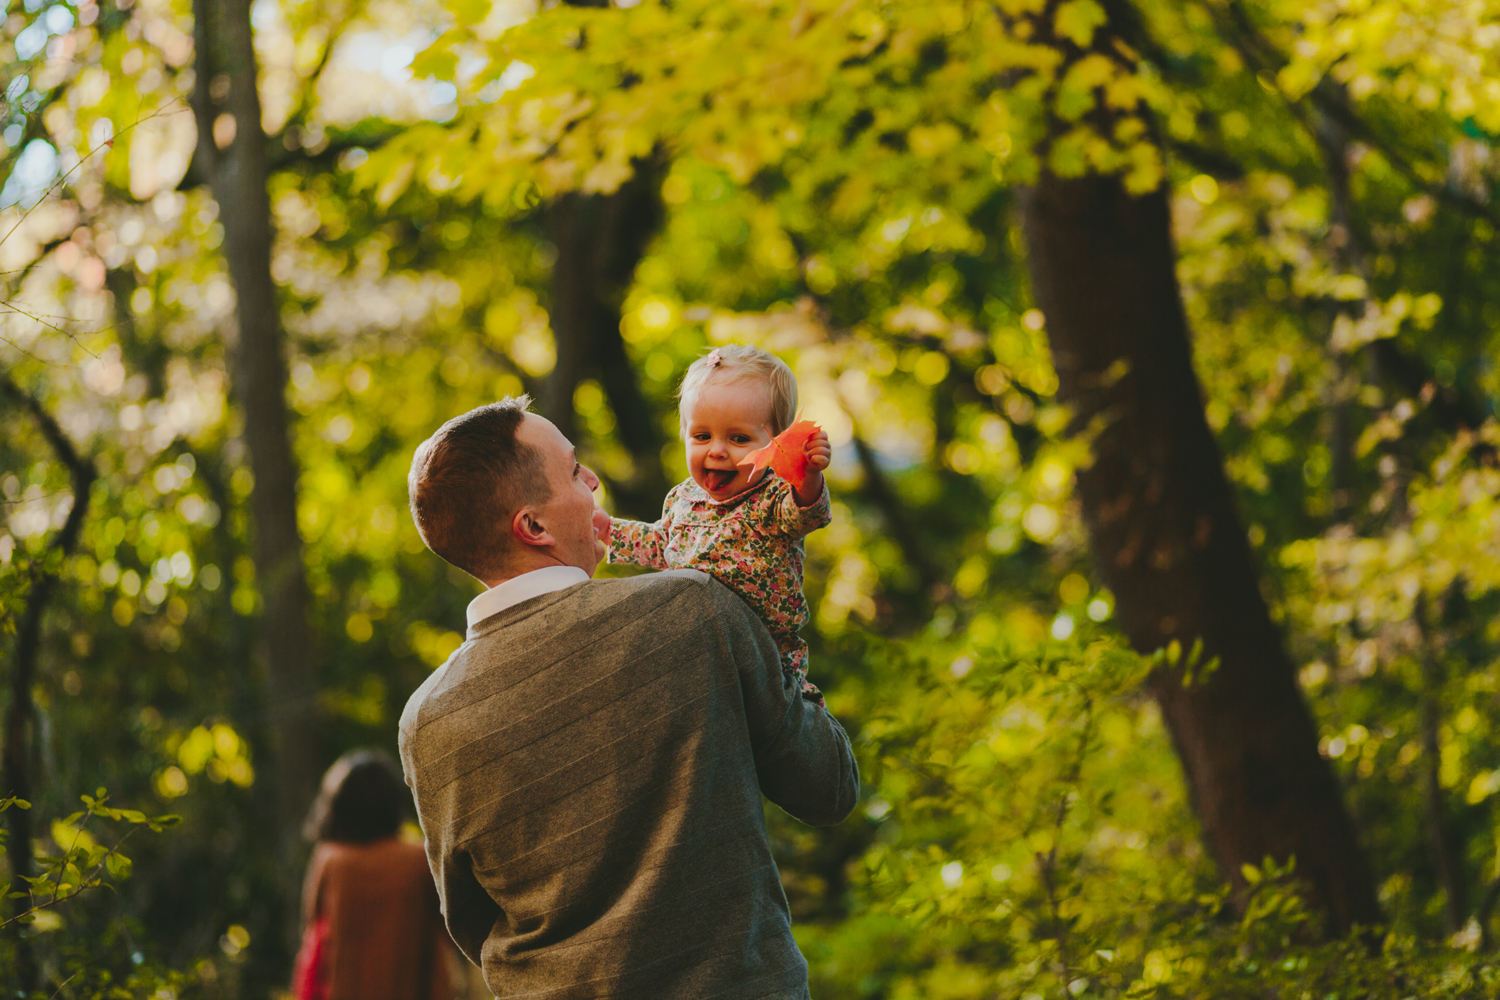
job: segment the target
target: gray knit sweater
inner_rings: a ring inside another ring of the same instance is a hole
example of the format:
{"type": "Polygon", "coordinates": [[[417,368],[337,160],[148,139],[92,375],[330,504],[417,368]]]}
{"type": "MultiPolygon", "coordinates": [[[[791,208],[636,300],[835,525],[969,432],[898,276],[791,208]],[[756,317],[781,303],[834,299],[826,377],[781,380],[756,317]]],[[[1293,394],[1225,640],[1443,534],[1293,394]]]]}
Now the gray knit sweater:
{"type": "Polygon", "coordinates": [[[776,645],[761,623],[738,598],[707,575],[673,571],[625,579],[591,581],[525,601],[478,623],[459,650],[412,695],[400,722],[401,759],[413,790],[448,928],[465,955],[482,966],[488,987],[500,998],[634,998],[742,1000],[807,998],[807,970],[791,934],[789,914],[764,829],[761,793],[804,822],[826,826],[847,817],[858,797],[858,775],[847,737],[834,719],[783,682],[776,645]]]}

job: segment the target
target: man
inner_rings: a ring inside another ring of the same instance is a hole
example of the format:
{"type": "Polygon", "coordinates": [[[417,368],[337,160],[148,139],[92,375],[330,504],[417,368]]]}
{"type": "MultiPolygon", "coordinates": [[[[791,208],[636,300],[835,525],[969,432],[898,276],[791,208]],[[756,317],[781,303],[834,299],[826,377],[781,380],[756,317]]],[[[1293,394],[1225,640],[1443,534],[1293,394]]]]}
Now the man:
{"type": "Polygon", "coordinates": [[[688,570],[611,580],[589,579],[603,553],[610,520],[592,499],[598,481],[551,422],[526,412],[523,396],[482,407],[449,421],[416,451],[408,483],[414,520],[430,549],[487,585],[469,607],[467,641],[412,695],[400,723],[400,744],[450,933],[498,997],[803,1000],[808,996],[806,965],[791,935],[789,915],[764,828],[761,794],[807,823],[837,824],[858,798],[858,774],[847,738],[835,720],[784,681],[774,640],[747,607],[711,577],[688,570]]]}

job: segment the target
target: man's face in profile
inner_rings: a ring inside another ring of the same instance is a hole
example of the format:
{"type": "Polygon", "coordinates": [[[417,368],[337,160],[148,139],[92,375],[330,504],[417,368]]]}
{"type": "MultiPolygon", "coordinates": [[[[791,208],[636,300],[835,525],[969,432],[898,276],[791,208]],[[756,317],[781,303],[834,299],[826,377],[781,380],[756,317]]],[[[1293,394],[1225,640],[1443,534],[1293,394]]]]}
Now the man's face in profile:
{"type": "Polygon", "coordinates": [[[600,482],[591,470],[577,462],[574,447],[551,422],[528,412],[517,430],[517,440],[536,449],[542,457],[543,470],[551,490],[551,497],[536,509],[542,523],[554,538],[553,554],[567,565],[577,566],[591,575],[605,553],[609,521],[607,514],[595,503],[593,494],[600,482]]]}

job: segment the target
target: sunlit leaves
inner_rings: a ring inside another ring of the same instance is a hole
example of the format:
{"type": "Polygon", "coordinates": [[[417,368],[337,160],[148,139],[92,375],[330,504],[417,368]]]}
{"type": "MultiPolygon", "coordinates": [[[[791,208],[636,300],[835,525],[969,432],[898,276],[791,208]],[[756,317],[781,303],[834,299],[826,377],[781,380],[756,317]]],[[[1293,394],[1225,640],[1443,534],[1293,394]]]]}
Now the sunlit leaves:
{"type": "MultiPolygon", "coordinates": [[[[22,877],[26,887],[0,885],[0,897],[27,901],[0,922],[0,929],[14,922],[29,925],[33,930],[45,932],[59,929],[64,923],[56,908],[80,894],[130,877],[133,862],[118,849],[136,827],[159,833],[181,821],[177,815],[149,816],[141,811],[110,806],[103,787],[94,796],[80,795],[84,809],[53,821],[49,831],[58,855],[37,855],[38,874],[22,877]],[[86,829],[92,820],[104,820],[125,825],[94,834],[86,829]]],[[[0,814],[11,808],[30,810],[31,804],[11,796],[0,800],[0,814]]]]}
{"type": "MultiPolygon", "coordinates": [[[[660,149],[695,155],[744,183],[804,144],[806,115],[825,102],[897,97],[879,84],[931,75],[931,85],[884,104],[872,101],[860,111],[874,116],[875,135],[900,127],[914,156],[931,160],[974,131],[973,111],[995,101],[1008,106],[1006,152],[1016,177],[1031,177],[1049,111],[1074,121],[1096,105],[1101,89],[1111,106],[1125,111],[1153,89],[1134,82],[1122,63],[1095,53],[1067,68],[1064,80],[1052,80],[1063,67],[1061,53],[1032,39],[1031,8],[1002,11],[968,3],[814,6],[646,2],[627,10],[557,7],[485,43],[461,25],[442,35],[423,58],[422,70],[446,79],[457,71],[460,53],[483,58],[459,83],[478,97],[451,126],[388,148],[362,170],[366,182],[393,196],[405,161],[430,165],[454,150],[443,171],[460,179],[459,192],[497,206],[511,205],[533,184],[543,200],[573,190],[610,191],[631,174],[631,161],[660,149]],[[1014,77],[1004,89],[994,85],[1003,76],[1014,77]]],[[[1088,126],[1096,169],[1121,170],[1130,162],[1141,176],[1152,167],[1130,150],[1149,141],[1143,136],[1094,135],[1088,126]]],[[[1094,0],[1073,0],[1055,12],[1058,33],[1087,46],[1105,17],[1094,0]]],[[[995,132],[976,134],[980,147],[1001,142],[995,132]]]]}

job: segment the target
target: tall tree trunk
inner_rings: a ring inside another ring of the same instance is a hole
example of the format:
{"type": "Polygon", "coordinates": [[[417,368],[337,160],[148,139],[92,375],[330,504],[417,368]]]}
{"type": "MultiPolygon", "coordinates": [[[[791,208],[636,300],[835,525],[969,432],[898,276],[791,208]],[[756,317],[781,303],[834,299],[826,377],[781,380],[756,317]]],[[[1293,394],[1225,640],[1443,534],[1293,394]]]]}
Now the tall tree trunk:
{"type": "Polygon", "coordinates": [[[1036,298],[1045,313],[1063,402],[1073,408],[1075,431],[1103,418],[1090,467],[1078,473],[1078,492],[1100,574],[1116,596],[1117,618],[1136,650],[1153,651],[1178,640],[1186,650],[1198,641],[1220,664],[1208,678],[1185,686],[1178,669],[1160,669],[1150,682],[1174,741],[1208,845],[1226,877],[1243,888],[1242,865],[1292,858],[1334,932],[1379,920],[1375,885],[1330,765],[1318,752],[1317,731],[1296,685],[1293,666],[1268,612],[1216,442],[1207,424],[1177,281],[1166,190],[1131,198],[1115,176],[1063,180],[1046,173],[1023,199],[1024,225],[1036,298]]]}
{"type": "Polygon", "coordinates": [[[566,194],[548,210],[557,257],[553,267],[550,317],[556,348],[556,364],[543,386],[542,411],[570,440],[579,440],[573,398],[580,380],[596,376],[608,398],[617,420],[616,435],[634,459],[635,472],[627,481],[611,482],[623,513],[652,520],[658,516],[667,485],[659,457],[665,442],[650,405],[642,394],[621,335],[621,301],[661,216],[654,173],[646,164],[638,164],[637,175],[611,195],[566,194]]]}
{"type": "Polygon", "coordinates": [[[1421,765],[1426,833],[1438,884],[1444,895],[1444,920],[1449,934],[1461,931],[1467,919],[1467,887],[1462,868],[1462,852],[1456,849],[1456,838],[1449,822],[1447,796],[1440,781],[1441,751],[1442,694],[1445,680],[1440,645],[1429,618],[1426,595],[1419,592],[1414,609],[1414,620],[1420,643],[1419,656],[1422,669],[1422,688],[1419,707],[1422,752],[1421,765]]]}
{"type": "MultiPolygon", "coordinates": [[[[34,801],[35,785],[36,706],[32,696],[40,656],[44,616],[59,584],[60,566],[55,573],[38,560],[30,566],[31,583],[18,624],[10,680],[10,697],[5,716],[3,751],[3,782],[0,793],[30,802],[34,801]]],[[[96,475],[93,464],[79,453],[53,417],[34,396],[18,387],[7,374],[0,373],[0,393],[29,415],[60,462],[70,471],[72,506],[62,526],[48,545],[48,553],[59,552],[64,559],[74,551],[87,513],[90,491],[96,475]]],[[[29,809],[13,808],[7,811],[9,834],[6,847],[13,892],[26,892],[22,879],[34,871],[32,814],[29,809]]],[[[15,965],[9,971],[9,988],[17,994],[27,994],[40,986],[39,972],[28,940],[21,936],[22,925],[14,926],[15,965]]],[[[13,900],[15,913],[31,908],[29,895],[13,900]]]]}
{"type": "Polygon", "coordinates": [[[237,299],[238,343],[233,356],[232,387],[245,415],[245,437],[255,484],[251,498],[256,583],[263,602],[261,629],[268,687],[267,705],[275,740],[274,761],[281,815],[277,817],[290,900],[295,900],[301,852],[300,820],[316,790],[319,775],[312,659],[307,614],[309,600],[296,513],[297,466],[290,439],[284,335],[270,263],[273,236],[267,182],[266,139],[262,126],[249,0],[195,0],[197,54],[195,108],[199,125],[198,152],[207,169],[225,230],[224,249],[237,299]],[[232,139],[218,146],[230,133],[223,115],[233,122],[232,139]]]}

